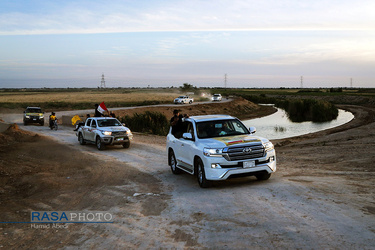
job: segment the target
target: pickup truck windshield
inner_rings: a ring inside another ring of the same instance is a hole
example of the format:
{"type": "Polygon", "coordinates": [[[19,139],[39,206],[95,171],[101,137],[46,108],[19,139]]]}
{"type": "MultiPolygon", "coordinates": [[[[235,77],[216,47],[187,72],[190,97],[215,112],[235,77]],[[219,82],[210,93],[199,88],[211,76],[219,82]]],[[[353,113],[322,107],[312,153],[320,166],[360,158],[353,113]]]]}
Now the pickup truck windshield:
{"type": "Polygon", "coordinates": [[[197,125],[197,134],[200,139],[216,137],[231,136],[236,135],[249,134],[249,132],[246,128],[242,123],[235,119],[231,120],[219,120],[203,122],[198,122],[197,125]]]}
{"type": "Polygon", "coordinates": [[[42,110],[37,108],[30,108],[26,110],[26,113],[42,113],[42,110]]]}
{"type": "Polygon", "coordinates": [[[118,126],[122,126],[122,124],[116,119],[104,119],[102,120],[97,120],[98,126],[101,127],[105,127],[118,126]]]}

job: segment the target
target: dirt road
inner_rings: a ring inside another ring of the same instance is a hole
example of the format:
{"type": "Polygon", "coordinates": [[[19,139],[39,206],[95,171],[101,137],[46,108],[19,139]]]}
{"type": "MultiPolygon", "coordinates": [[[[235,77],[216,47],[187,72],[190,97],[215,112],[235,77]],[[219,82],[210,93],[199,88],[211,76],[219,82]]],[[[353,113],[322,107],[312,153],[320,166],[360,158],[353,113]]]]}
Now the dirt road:
{"type": "MultiPolygon", "coordinates": [[[[5,248],[12,247],[26,248],[30,247],[83,248],[211,248],[217,249],[258,248],[319,249],[323,248],[346,249],[375,249],[375,207],[374,170],[375,152],[374,141],[375,133],[374,108],[347,107],[356,114],[356,119],[342,127],[299,138],[277,141],[278,171],[268,181],[260,182],[253,177],[237,179],[216,183],[210,189],[201,189],[193,176],[183,174],[178,176],[171,174],[167,161],[164,137],[136,134],[134,143],[128,150],[118,146],[99,152],[94,145],[80,146],[71,128],[62,127],[57,131],[51,131],[44,127],[34,126],[20,127],[44,136],[29,135],[21,149],[10,141],[6,151],[2,147],[3,155],[14,152],[16,161],[28,160],[32,163],[44,154],[48,155],[50,164],[55,158],[58,163],[38,172],[44,187],[39,187],[39,191],[20,197],[16,195],[1,201],[2,219],[29,219],[28,212],[32,210],[76,211],[81,209],[109,211],[115,215],[115,223],[99,225],[70,225],[65,229],[34,229],[28,225],[2,224],[0,231],[0,245],[5,248]]],[[[8,192],[5,186],[1,194],[8,192]]]]}

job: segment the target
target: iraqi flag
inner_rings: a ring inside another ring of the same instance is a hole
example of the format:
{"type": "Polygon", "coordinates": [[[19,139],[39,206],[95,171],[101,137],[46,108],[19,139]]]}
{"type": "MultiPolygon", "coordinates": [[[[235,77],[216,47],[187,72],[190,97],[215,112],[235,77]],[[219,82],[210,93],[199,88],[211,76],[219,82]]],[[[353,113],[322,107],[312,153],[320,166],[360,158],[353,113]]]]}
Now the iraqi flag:
{"type": "Polygon", "coordinates": [[[102,114],[104,114],[104,111],[107,111],[108,113],[108,110],[105,105],[104,102],[102,102],[97,109],[98,109],[98,111],[102,114]]]}

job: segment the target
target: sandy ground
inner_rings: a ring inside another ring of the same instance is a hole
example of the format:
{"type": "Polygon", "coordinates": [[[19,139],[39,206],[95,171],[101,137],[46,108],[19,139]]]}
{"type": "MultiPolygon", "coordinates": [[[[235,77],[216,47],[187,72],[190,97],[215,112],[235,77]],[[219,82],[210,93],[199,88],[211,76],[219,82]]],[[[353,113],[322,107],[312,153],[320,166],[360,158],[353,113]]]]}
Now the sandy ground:
{"type": "MultiPolygon", "coordinates": [[[[370,107],[352,106],[341,106],[354,113],[356,118],[347,124],[326,131],[294,138],[275,141],[278,159],[278,170],[268,181],[260,182],[253,177],[236,179],[215,183],[210,189],[200,189],[193,176],[185,174],[175,176],[170,171],[165,150],[165,137],[136,134],[134,142],[128,150],[116,145],[99,152],[94,145],[80,146],[71,128],[62,126],[58,131],[50,131],[46,127],[34,126],[23,127],[20,120],[14,121],[14,114],[2,114],[1,119],[19,123],[0,135],[0,221],[30,221],[30,211],[107,211],[115,215],[114,224],[79,224],[69,225],[64,228],[34,228],[29,224],[18,224],[4,223],[0,225],[0,248],[8,249],[13,248],[75,248],[154,248],[203,249],[207,248],[224,249],[249,248],[262,249],[266,248],[309,249],[375,249],[375,193],[373,180],[375,176],[375,109],[370,107]]],[[[200,106],[182,106],[190,112],[207,112],[209,107],[200,110],[200,106]]],[[[266,113],[258,110],[250,104],[245,104],[253,116],[266,113]]],[[[244,107],[238,103],[232,107],[238,109],[244,107]]],[[[219,112],[220,108],[215,108],[213,112],[219,112]]]]}

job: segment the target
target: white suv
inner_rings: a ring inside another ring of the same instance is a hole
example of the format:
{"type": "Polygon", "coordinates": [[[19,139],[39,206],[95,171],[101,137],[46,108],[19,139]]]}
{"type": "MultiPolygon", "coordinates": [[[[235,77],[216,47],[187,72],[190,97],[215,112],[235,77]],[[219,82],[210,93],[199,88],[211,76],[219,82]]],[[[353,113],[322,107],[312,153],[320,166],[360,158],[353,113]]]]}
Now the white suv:
{"type": "Polygon", "coordinates": [[[212,101],[221,101],[222,99],[222,98],[221,94],[214,94],[212,97],[212,101]]]}
{"type": "Polygon", "coordinates": [[[85,121],[84,125],[79,127],[76,134],[81,145],[88,143],[92,143],[96,145],[99,150],[103,150],[105,147],[105,145],[123,145],[124,148],[129,148],[130,142],[133,138],[133,136],[129,128],[126,127],[119,121],[115,118],[107,117],[92,117],[94,118],[89,118],[85,121]]]}
{"type": "Polygon", "coordinates": [[[243,123],[235,117],[224,115],[207,115],[205,116],[193,116],[185,119],[181,125],[179,133],[172,134],[172,128],[167,136],[167,144],[168,162],[173,173],[177,174],[183,171],[197,176],[198,183],[202,187],[208,187],[211,181],[217,181],[235,177],[254,176],[259,180],[265,180],[269,179],[272,173],[276,171],[276,155],[273,144],[269,140],[252,135],[256,132],[254,127],[247,129],[243,123]],[[182,138],[176,138],[177,134],[182,134],[182,138]]]}

